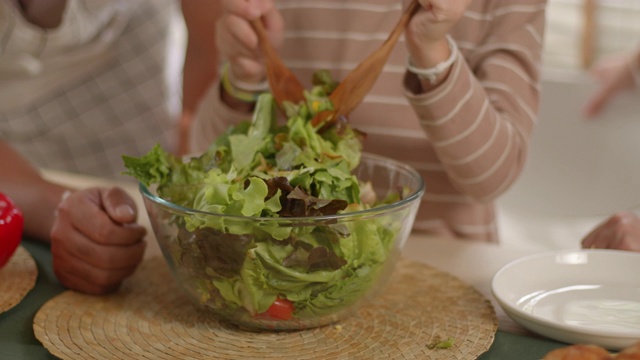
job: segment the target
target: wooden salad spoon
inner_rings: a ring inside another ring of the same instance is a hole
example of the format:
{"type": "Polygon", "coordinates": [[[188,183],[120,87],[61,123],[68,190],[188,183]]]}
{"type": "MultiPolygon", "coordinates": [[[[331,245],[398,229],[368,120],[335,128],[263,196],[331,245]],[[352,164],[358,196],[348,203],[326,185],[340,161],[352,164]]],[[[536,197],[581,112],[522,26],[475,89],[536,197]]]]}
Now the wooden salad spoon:
{"type": "Polygon", "coordinates": [[[312,120],[312,124],[316,126],[326,121],[331,123],[340,117],[348,114],[360,103],[373,86],[384,66],[395,44],[406,27],[413,15],[419,10],[420,6],[418,0],[413,0],[406,9],[390,34],[381,46],[372,53],[344,78],[332,93],[330,97],[335,109],[319,112],[312,120]]]}
{"type": "Polygon", "coordinates": [[[288,101],[297,104],[304,100],[304,88],[299,80],[283,62],[273,47],[268,37],[268,35],[261,20],[257,19],[250,22],[257,35],[265,59],[267,78],[273,95],[278,105],[281,107],[283,102],[288,101]]]}

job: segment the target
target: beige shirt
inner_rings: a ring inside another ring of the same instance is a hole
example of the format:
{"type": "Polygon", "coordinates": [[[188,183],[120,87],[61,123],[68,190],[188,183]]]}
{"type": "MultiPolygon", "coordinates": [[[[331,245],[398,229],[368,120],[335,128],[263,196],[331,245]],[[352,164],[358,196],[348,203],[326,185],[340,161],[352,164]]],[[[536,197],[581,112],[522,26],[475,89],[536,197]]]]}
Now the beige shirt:
{"type": "MultiPolygon", "coordinates": [[[[527,157],[529,139],[537,117],[539,98],[539,81],[546,0],[477,0],[472,2],[461,21],[450,32],[459,49],[459,56],[445,82],[429,93],[415,95],[403,86],[408,53],[403,38],[398,42],[375,86],[349,118],[356,127],[368,134],[364,150],[404,161],[420,171],[426,182],[426,191],[413,229],[445,236],[490,241],[498,241],[494,201],[512,185],[520,173],[527,157]]],[[[330,69],[336,79],[341,79],[367,55],[379,46],[400,17],[402,5],[396,0],[345,1],[339,0],[319,1],[277,1],[285,21],[285,41],[280,53],[286,63],[309,88],[313,71],[322,68],[330,69]]],[[[195,118],[192,137],[194,151],[202,151],[228,127],[248,117],[228,108],[219,99],[219,84],[214,84],[204,99],[195,118]]]]}
{"type": "Polygon", "coordinates": [[[28,105],[66,85],[77,81],[114,58],[110,48],[124,30],[131,13],[135,8],[135,3],[121,0],[113,1],[94,1],[68,0],[63,15],[64,20],[56,29],[43,29],[27,21],[22,15],[18,5],[7,2],[0,3],[0,33],[3,37],[0,41],[0,84],[0,111],[5,112],[28,105]]]}
{"type": "Polygon", "coordinates": [[[53,29],[39,28],[23,18],[17,2],[0,0],[0,139],[13,147],[36,166],[65,171],[120,179],[124,170],[122,155],[141,156],[158,143],[171,150],[177,137],[177,121],[180,111],[182,58],[184,54],[184,41],[174,32],[183,28],[179,4],[177,0],[67,0],[61,24],[53,29]]]}

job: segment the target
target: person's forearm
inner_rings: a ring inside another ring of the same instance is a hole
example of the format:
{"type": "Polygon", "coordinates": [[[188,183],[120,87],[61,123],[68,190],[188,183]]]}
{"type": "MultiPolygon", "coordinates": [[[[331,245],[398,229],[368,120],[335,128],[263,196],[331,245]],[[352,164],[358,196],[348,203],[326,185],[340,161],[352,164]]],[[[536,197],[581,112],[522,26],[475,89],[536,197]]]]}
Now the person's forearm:
{"type": "Polygon", "coordinates": [[[0,189],[12,199],[25,215],[25,235],[49,242],[49,235],[55,216],[55,211],[62,195],[67,189],[61,186],[46,181],[30,163],[7,144],[0,140],[0,168],[3,169],[0,176],[0,189]]]}
{"type": "Polygon", "coordinates": [[[202,98],[208,89],[215,80],[218,74],[218,53],[215,41],[215,28],[217,19],[221,11],[219,2],[198,2],[183,0],[181,4],[183,16],[188,33],[187,44],[183,69],[183,86],[182,113],[180,121],[179,138],[177,153],[183,155],[189,152],[189,136],[192,119],[202,98]]]}
{"type": "MultiPolygon", "coordinates": [[[[503,194],[515,181],[522,170],[529,150],[528,144],[536,119],[539,100],[539,66],[542,42],[530,34],[532,30],[542,35],[544,28],[544,7],[528,15],[531,26],[522,26],[517,30],[509,28],[510,34],[502,39],[499,35],[490,43],[483,44],[476,53],[468,54],[469,60],[459,56],[440,85],[430,92],[416,93],[410,85],[405,83],[405,92],[423,127],[453,186],[459,191],[479,201],[488,202],[503,194]],[[482,62],[468,61],[474,58],[483,58],[482,62]]],[[[500,26],[495,28],[495,34],[502,34],[500,26]]]]}
{"type": "Polygon", "coordinates": [[[202,96],[217,76],[218,72],[217,53],[209,49],[198,48],[198,44],[193,43],[193,38],[188,43],[186,52],[183,76],[183,112],[190,113],[194,112],[202,96]]]}

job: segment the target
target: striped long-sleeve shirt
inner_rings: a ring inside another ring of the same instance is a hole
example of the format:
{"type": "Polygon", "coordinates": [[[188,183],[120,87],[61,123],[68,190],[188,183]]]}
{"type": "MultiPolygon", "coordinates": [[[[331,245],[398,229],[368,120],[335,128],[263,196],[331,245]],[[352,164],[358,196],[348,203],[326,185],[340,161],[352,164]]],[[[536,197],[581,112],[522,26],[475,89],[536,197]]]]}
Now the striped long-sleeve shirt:
{"type": "MultiPolygon", "coordinates": [[[[420,171],[426,183],[426,191],[413,229],[450,237],[498,241],[494,200],[515,182],[525,163],[529,141],[537,116],[539,97],[539,80],[546,0],[475,0],[449,34],[457,44],[459,55],[443,83],[429,93],[413,94],[404,82],[408,52],[402,38],[395,47],[383,71],[367,97],[349,116],[351,123],[367,134],[364,150],[404,161],[420,171]]],[[[336,79],[341,79],[363,59],[381,44],[397,21],[402,11],[399,0],[279,0],[277,4],[285,20],[285,41],[280,53],[286,63],[309,88],[313,72],[319,69],[330,69],[336,79]]],[[[205,97],[195,117],[192,138],[193,150],[204,150],[212,139],[234,123],[247,118],[247,114],[238,113],[225,106],[220,100],[219,85],[215,83],[205,97]]]]}

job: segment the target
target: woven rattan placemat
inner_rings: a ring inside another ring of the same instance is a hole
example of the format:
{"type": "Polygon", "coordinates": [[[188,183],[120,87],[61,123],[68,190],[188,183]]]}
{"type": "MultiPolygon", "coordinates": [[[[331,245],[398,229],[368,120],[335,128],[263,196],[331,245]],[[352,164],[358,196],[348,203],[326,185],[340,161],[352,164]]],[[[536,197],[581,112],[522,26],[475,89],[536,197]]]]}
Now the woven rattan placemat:
{"type": "Polygon", "coordinates": [[[0,271],[0,313],[7,311],[19,303],[35,285],[38,272],[36,264],[34,259],[28,251],[24,247],[19,246],[11,258],[0,271]]]}
{"type": "Polygon", "coordinates": [[[47,302],[38,312],[34,320],[34,334],[52,354],[63,359],[297,359],[473,359],[486,351],[492,344],[497,326],[496,314],[489,301],[474,289],[453,276],[423,264],[402,259],[399,263],[388,287],[378,299],[364,306],[353,315],[335,324],[309,330],[285,332],[255,332],[245,331],[217,320],[191,304],[172,279],[162,258],[154,258],[146,261],[131,279],[126,282],[118,293],[101,297],[90,296],[68,291],[47,302]],[[432,348],[436,342],[450,338],[454,339],[453,347],[445,349],[432,348]]]}

